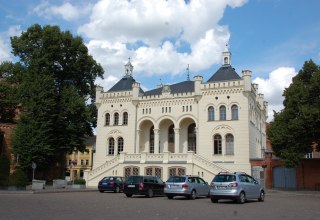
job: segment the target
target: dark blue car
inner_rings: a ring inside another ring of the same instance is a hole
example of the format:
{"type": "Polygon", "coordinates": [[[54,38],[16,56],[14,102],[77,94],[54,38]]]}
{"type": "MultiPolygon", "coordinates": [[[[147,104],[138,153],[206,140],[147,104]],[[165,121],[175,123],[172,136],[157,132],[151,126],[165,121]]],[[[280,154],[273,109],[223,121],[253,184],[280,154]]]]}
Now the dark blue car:
{"type": "Polygon", "coordinates": [[[109,177],[104,177],[103,179],[99,181],[98,186],[99,191],[101,192],[108,191],[112,191],[118,193],[122,191],[123,191],[123,186],[125,179],[124,177],[114,176],[107,176],[109,177]]]}

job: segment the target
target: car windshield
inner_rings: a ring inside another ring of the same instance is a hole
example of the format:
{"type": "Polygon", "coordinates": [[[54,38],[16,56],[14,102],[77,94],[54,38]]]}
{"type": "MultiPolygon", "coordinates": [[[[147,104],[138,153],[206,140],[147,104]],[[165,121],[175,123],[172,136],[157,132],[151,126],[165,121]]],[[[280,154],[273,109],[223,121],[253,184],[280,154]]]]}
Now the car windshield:
{"type": "Polygon", "coordinates": [[[104,177],[102,180],[102,181],[107,182],[113,181],[116,179],[113,177],[104,177]]]}
{"type": "Polygon", "coordinates": [[[126,180],[126,182],[135,183],[139,183],[143,181],[143,177],[141,176],[129,176],[126,180]]]}
{"type": "Polygon", "coordinates": [[[185,179],[185,177],[180,177],[174,176],[176,177],[170,177],[167,181],[167,182],[171,182],[180,183],[185,182],[186,177],[185,179]]]}
{"type": "Polygon", "coordinates": [[[213,180],[213,182],[231,182],[236,181],[236,179],[235,175],[216,175],[213,180]]]}

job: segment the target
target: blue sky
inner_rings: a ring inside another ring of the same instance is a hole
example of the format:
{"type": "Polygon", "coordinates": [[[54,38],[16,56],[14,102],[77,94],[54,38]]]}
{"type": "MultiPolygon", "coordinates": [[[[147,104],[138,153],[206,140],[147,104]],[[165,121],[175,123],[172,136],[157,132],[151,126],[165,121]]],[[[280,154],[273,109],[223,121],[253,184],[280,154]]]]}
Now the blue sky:
{"type": "Polygon", "coordinates": [[[272,110],[282,110],[283,90],[290,85],[292,77],[299,71],[306,60],[313,59],[318,65],[320,61],[320,1],[316,0],[193,0],[185,2],[184,0],[66,0],[10,0],[0,0],[0,62],[7,60],[14,60],[10,52],[10,36],[19,35],[30,26],[36,23],[43,25],[59,25],[62,30],[70,30],[73,34],[82,36],[91,54],[104,68],[105,72],[104,79],[96,81],[107,90],[119,80],[124,74],[124,65],[130,56],[134,69],[133,77],[147,90],[155,88],[158,83],[170,84],[186,80],[186,66],[190,64],[190,77],[197,75],[202,75],[205,81],[222,65],[221,53],[225,48],[225,44],[229,41],[229,48],[232,54],[231,64],[240,76],[243,69],[250,69],[253,73],[252,80],[259,85],[259,92],[264,94],[269,104],[269,120],[272,119],[272,110]]]}

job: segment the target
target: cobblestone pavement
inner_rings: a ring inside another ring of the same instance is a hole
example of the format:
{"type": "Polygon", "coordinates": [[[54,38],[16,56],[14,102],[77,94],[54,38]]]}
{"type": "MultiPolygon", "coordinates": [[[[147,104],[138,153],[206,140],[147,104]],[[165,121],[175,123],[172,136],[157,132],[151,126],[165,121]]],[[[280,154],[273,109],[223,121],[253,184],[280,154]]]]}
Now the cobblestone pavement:
{"type": "Polygon", "coordinates": [[[0,219],[11,220],[24,219],[22,220],[53,219],[107,219],[118,220],[159,219],[180,220],[199,219],[203,220],[208,219],[244,219],[275,220],[280,219],[301,220],[314,220],[319,219],[320,213],[319,205],[320,203],[320,191],[296,191],[268,190],[266,196],[265,202],[250,201],[244,204],[236,204],[227,200],[222,200],[214,204],[207,198],[201,198],[194,200],[189,200],[182,197],[177,197],[172,200],[162,197],[147,198],[143,196],[135,196],[132,198],[128,198],[122,193],[101,193],[95,188],[90,188],[79,190],[75,190],[70,188],[62,189],[54,189],[47,187],[43,190],[34,191],[28,190],[21,192],[0,192],[0,219]]]}

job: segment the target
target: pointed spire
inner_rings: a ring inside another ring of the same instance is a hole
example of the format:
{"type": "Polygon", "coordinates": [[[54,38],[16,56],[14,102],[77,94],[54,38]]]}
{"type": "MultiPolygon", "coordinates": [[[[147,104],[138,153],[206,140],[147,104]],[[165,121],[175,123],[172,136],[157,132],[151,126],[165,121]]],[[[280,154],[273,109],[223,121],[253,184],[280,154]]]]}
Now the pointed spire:
{"type": "Polygon", "coordinates": [[[190,77],[189,72],[190,68],[189,70],[189,64],[188,64],[186,69],[187,73],[187,81],[190,81],[190,77]]]}
{"type": "Polygon", "coordinates": [[[132,76],[133,68],[133,66],[130,61],[130,56],[128,59],[128,63],[124,65],[125,67],[125,76],[130,77],[128,76],[132,76]]]}

